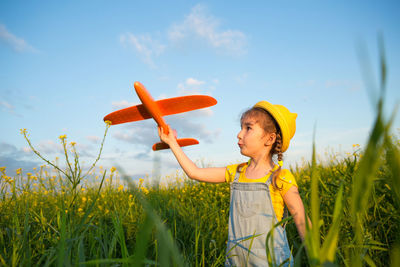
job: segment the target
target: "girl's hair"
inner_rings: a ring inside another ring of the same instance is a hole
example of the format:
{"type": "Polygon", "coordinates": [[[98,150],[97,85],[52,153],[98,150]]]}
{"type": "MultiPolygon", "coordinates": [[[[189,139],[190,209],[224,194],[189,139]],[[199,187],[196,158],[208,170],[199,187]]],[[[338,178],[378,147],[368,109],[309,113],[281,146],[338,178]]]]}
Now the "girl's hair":
{"type": "MultiPolygon", "coordinates": [[[[280,161],[282,160],[283,156],[281,149],[282,145],[282,136],[280,128],[276,121],[269,112],[262,108],[258,107],[253,107],[242,114],[240,121],[242,123],[244,119],[249,118],[255,119],[256,123],[258,123],[264,131],[266,133],[276,133],[276,138],[275,142],[272,146],[270,153],[271,157],[277,154],[277,160],[280,161]]],[[[281,165],[273,173],[272,180],[272,184],[275,189],[281,190],[282,188],[277,186],[276,180],[279,175],[281,170],[281,165]]],[[[241,172],[243,167],[246,163],[238,164],[237,171],[241,172]]]]}

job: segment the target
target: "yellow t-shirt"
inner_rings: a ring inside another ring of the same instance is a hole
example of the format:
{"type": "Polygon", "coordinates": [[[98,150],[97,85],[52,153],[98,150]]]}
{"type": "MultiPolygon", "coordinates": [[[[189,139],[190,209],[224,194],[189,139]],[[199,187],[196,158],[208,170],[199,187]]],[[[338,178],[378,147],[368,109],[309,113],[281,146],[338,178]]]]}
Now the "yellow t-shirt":
{"type": "MultiPolygon", "coordinates": [[[[275,189],[271,183],[269,186],[272,204],[278,221],[282,220],[284,209],[284,202],[283,197],[289,189],[293,186],[297,186],[296,180],[293,175],[290,171],[286,169],[282,169],[279,175],[276,180],[276,184],[281,189],[275,189]]],[[[239,182],[251,183],[256,182],[260,182],[265,183],[269,177],[271,173],[269,173],[265,176],[261,178],[257,179],[250,179],[245,176],[245,174],[248,164],[245,164],[242,168],[239,178],[239,182]]],[[[225,178],[228,183],[233,182],[237,171],[238,164],[233,164],[235,165],[230,165],[226,167],[225,178]]],[[[278,167],[276,166],[272,171],[273,171],[278,167]]]]}

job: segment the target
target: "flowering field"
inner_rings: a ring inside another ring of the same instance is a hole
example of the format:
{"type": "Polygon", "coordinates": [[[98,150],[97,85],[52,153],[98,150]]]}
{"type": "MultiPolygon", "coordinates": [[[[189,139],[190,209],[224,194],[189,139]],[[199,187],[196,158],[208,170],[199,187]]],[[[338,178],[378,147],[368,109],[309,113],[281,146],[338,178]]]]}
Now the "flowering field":
{"type": "MultiPolygon", "coordinates": [[[[0,266],[7,266],[171,266],[223,266],[228,228],[229,188],[227,184],[207,184],[190,181],[179,175],[164,178],[169,184],[148,184],[145,177],[134,183],[113,167],[110,171],[94,167],[100,157],[109,125],[108,123],[98,156],[86,172],[82,170],[74,143],[67,144],[65,135],[60,136],[65,156],[64,168],[44,158],[31,144],[26,130],[21,131],[34,153],[47,164],[31,171],[19,170],[14,174],[8,173],[6,167],[0,167],[0,266]]],[[[390,134],[393,117],[388,119],[383,116],[383,96],[376,102],[376,115],[367,144],[362,147],[355,145],[352,152],[345,156],[332,155],[329,162],[317,162],[314,151],[312,159],[292,168],[313,227],[307,229],[305,242],[301,243],[292,220],[288,217],[287,233],[295,260],[295,266],[400,266],[400,142],[390,134]]],[[[381,96],[384,91],[386,79],[386,67],[382,59],[381,66],[381,96]]]]}
{"type": "MultiPolygon", "coordinates": [[[[222,266],[224,262],[227,233],[229,201],[229,184],[208,184],[191,181],[178,174],[165,178],[166,184],[149,184],[146,177],[134,182],[113,167],[110,171],[95,167],[100,155],[109,124],[107,126],[98,157],[86,172],[82,171],[74,142],[68,144],[66,136],[59,136],[65,152],[65,168],[60,168],[58,163],[47,161],[30,143],[26,130],[21,131],[31,148],[46,164],[29,172],[19,169],[13,174],[8,173],[6,167],[0,167],[0,265],[5,266],[128,266],[134,265],[157,266],[222,266]]],[[[379,112],[371,133],[370,140],[364,148],[354,144],[352,152],[345,155],[331,155],[330,161],[317,162],[314,155],[310,162],[306,162],[291,168],[298,182],[300,192],[313,226],[307,233],[305,243],[301,243],[293,222],[289,216],[287,228],[288,237],[297,266],[332,264],[342,266],[400,266],[400,142],[388,134],[389,122],[385,123],[379,112]]]]}
{"type": "MultiPolygon", "coordinates": [[[[0,263],[4,266],[37,265],[126,265],[141,261],[148,265],[183,264],[191,266],[222,266],[224,261],[229,203],[229,188],[227,184],[209,184],[193,182],[177,175],[165,178],[171,183],[164,185],[149,185],[144,178],[135,183],[126,182],[114,167],[108,171],[98,168],[76,186],[58,170],[47,166],[43,166],[27,174],[18,169],[16,175],[8,175],[5,167],[1,167],[0,194],[0,263]]],[[[309,214],[311,207],[311,192],[313,171],[318,170],[319,181],[318,186],[320,206],[320,224],[319,234],[322,243],[326,239],[333,220],[334,208],[339,188],[343,187],[342,211],[334,260],[337,264],[351,266],[350,259],[357,249],[351,202],[353,180],[360,164],[361,150],[355,145],[353,153],[344,157],[332,156],[330,162],[313,166],[311,162],[292,169],[298,180],[299,188],[309,214]]],[[[359,221],[363,237],[361,246],[363,258],[380,266],[388,266],[390,262],[390,252],[399,240],[400,216],[398,204],[390,183],[388,161],[382,160],[383,164],[378,168],[364,214],[364,220],[359,221]]],[[[302,265],[310,262],[300,248],[301,244],[293,222],[289,221],[287,228],[294,255],[298,254],[302,265]]]]}

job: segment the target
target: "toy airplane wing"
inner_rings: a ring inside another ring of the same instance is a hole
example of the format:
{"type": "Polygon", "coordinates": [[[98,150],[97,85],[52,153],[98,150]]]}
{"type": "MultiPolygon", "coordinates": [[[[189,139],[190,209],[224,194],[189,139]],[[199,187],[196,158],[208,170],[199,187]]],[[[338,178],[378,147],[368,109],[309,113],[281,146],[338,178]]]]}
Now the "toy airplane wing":
{"type": "MultiPolygon", "coordinates": [[[[211,106],[217,103],[215,99],[209,96],[201,95],[196,95],[177,97],[155,101],[143,85],[139,82],[134,83],[135,90],[142,104],[113,112],[104,117],[104,121],[110,121],[112,125],[141,120],[152,118],[155,120],[159,127],[163,129],[164,133],[169,134],[169,128],[162,117],[168,115],[180,113],[211,106]]],[[[186,146],[200,143],[196,139],[190,138],[184,138],[182,139],[177,139],[177,143],[181,146],[186,146]]],[[[159,150],[168,148],[170,147],[166,144],[162,142],[153,145],[153,150],[159,150]]]]}
{"type": "MultiPolygon", "coordinates": [[[[159,115],[163,116],[181,113],[203,108],[215,105],[217,102],[215,99],[209,96],[201,95],[190,95],[159,100],[155,102],[159,109],[161,114],[159,115]]],[[[109,114],[104,117],[104,121],[111,121],[112,125],[148,119],[153,117],[148,110],[143,104],[141,104],[134,106],[130,107],[113,112],[109,114]]]]}

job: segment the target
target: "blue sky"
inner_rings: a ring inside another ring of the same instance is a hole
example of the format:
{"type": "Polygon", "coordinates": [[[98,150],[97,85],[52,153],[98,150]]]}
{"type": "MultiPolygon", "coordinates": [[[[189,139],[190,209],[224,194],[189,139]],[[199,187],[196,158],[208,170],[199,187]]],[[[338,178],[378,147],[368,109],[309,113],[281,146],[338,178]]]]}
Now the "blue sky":
{"type": "MultiPolygon", "coordinates": [[[[378,34],[383,32],[388,69],[387,112],[391,111],[400,98],[400,34],[399,19],[400,5],[395,1],[254,1],[247,3],[239,1],[70,1],[62,3],[51,1],[0,1],[0,166],[7,166],[9,176],[17,166],[28,172],[35,166],[43,164],[29,150],[19,130],[26,127],[34,144],[50,161],[62,156],[58,137],[66,133],[68,142],[75,141],[84,166],[89,166],[96,156],[104,129],[103,116],[115,110],[140,103],[133,89],[134,80],[142,82],[155,99],[192,94],[207,94],[217,99],[217,105],[207,109],[166,117],[167,123],[177,130],[179,137],[191,137],[200,140],[200,145],[184,148],[189,157],[201,165],[223,166],[244,160],[237,146],[240,113],[261,100],[286,106],[293,112],[298,113],[296,133],[285,156],[285,167],[310,159],[315,125],[317,153],[323,158],[327,152],[344,153],[352,150],[352,144],[364,144],[373,121],[374,113],[366,86],[366,80],[362,73],[368,54],[372,79],[376,84],[379,74],[378,34]]],[[[111,126],[100,163],[105,168],[118,165],[135,178],[156,172],[166,176],[179,168],[170,151],[152,152],[151,146],[158,138],[154,120],[111,126]]],[[[397,134],[400,122],[398,117],[393,128],[397,134]]]]}

